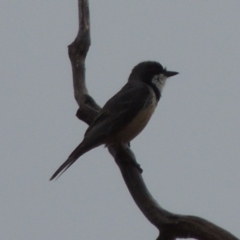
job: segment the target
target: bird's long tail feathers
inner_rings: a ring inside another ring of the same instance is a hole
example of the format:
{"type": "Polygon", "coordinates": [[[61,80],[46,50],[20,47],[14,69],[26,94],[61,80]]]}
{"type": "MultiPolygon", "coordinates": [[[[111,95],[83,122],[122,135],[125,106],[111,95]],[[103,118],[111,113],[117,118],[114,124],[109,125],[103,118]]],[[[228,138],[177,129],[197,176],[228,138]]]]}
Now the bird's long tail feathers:
{"type": "Polygon", "coordinates": [[[91,149],[92,149],[92,147],[90,148],[85,145],[83,141],[82,143],[78,145],[76,149],[72,152],[68,158],[56,171],[52,176],[50,179],[50,181],[56,178],[56,177],[58,178],[74,163],[78,158],[91,149]]]}

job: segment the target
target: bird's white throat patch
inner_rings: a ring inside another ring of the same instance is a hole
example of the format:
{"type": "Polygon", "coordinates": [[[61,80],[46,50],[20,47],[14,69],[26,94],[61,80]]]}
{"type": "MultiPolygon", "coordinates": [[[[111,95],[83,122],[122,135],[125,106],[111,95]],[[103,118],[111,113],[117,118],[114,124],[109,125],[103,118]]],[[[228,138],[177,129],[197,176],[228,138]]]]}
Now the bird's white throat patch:
{"type": "Polygon", "coordinates": [[[163,74],[158,74],[160,75],[155,75],[152,79],[152,83],[158,88],[161,93],[162,91],[162,90],[166,82],[167,77],[163,74]]]}

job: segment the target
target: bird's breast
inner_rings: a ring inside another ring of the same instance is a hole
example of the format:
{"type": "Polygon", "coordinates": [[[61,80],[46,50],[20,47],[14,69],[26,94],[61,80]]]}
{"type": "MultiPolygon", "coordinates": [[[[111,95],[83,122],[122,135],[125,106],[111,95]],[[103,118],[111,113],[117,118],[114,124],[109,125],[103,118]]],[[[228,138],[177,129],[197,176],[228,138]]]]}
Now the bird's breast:
{"type": "Polygon", "coordinates": [[[129,142],[137,136],[145,127],[149,121],[157,105],[157,100],[153,91],[151,93],[151,97],[147,100],[145,105],[144,107],[135,117],[130,123],[126,125],[127,126],[114,136],[114,142],[128,143],[129,142]]]}

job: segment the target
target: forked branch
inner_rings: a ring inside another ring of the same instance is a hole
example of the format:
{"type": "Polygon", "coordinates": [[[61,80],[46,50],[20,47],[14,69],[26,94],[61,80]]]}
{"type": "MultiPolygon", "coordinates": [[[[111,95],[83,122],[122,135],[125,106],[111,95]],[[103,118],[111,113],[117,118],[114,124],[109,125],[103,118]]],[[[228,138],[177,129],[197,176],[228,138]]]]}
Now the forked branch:
{"type": "MultiPolygon", "coordinates": [[[[201,240],[238,240],[235,236],[223,229],[201,218],[192,216],[185,216],[171,213],[161,208],[151,195],[144,182],[140,171],[136,168],[136,164],[125,164],[128,163],[137,162],[134,155],[130,148],[118,147],[114,148],[109,148],[109,151],[114,158],[119,167],[125,182],[135,202],[148,220],[159,229],[160,234],[159,235],[158,240],[172,240],[178,238],[193,238],[201,240]]],[[[76,38],[68,48],[72,67],[73,79],[74,95],[79,107],[76,115],[81,120],[89,124],[90,124],[101,109],[94,100],[88,93],[85,82],[85,60],[90,44],[90,32],[89,9],[89,5],[88,0],[78,0],[79,20],[79,30],[76,38]]]]}

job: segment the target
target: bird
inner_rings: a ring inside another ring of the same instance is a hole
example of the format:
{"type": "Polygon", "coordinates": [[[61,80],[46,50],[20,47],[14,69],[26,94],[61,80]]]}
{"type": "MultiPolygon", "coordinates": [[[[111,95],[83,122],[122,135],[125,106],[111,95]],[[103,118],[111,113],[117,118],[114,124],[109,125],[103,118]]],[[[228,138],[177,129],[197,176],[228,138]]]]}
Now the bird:
{"type": "Polygon", "coordinates": [[[167,79],[178,74],[179,72],[169,71],[158,62],[154,61],[145,61],[138,64],[132,69],[127,82],[118,93],[108,100],[87,129],[85,133],[82,141],[69,156],[67,160],[57,169],[50,179],[50,181],[60,176],[75,162],[84,154],[92,149],[104,144],[106,147],[121,144],[126,146],[133,139],[144,129],[151,117],[157,105],[160,98],[167,79]]]}

